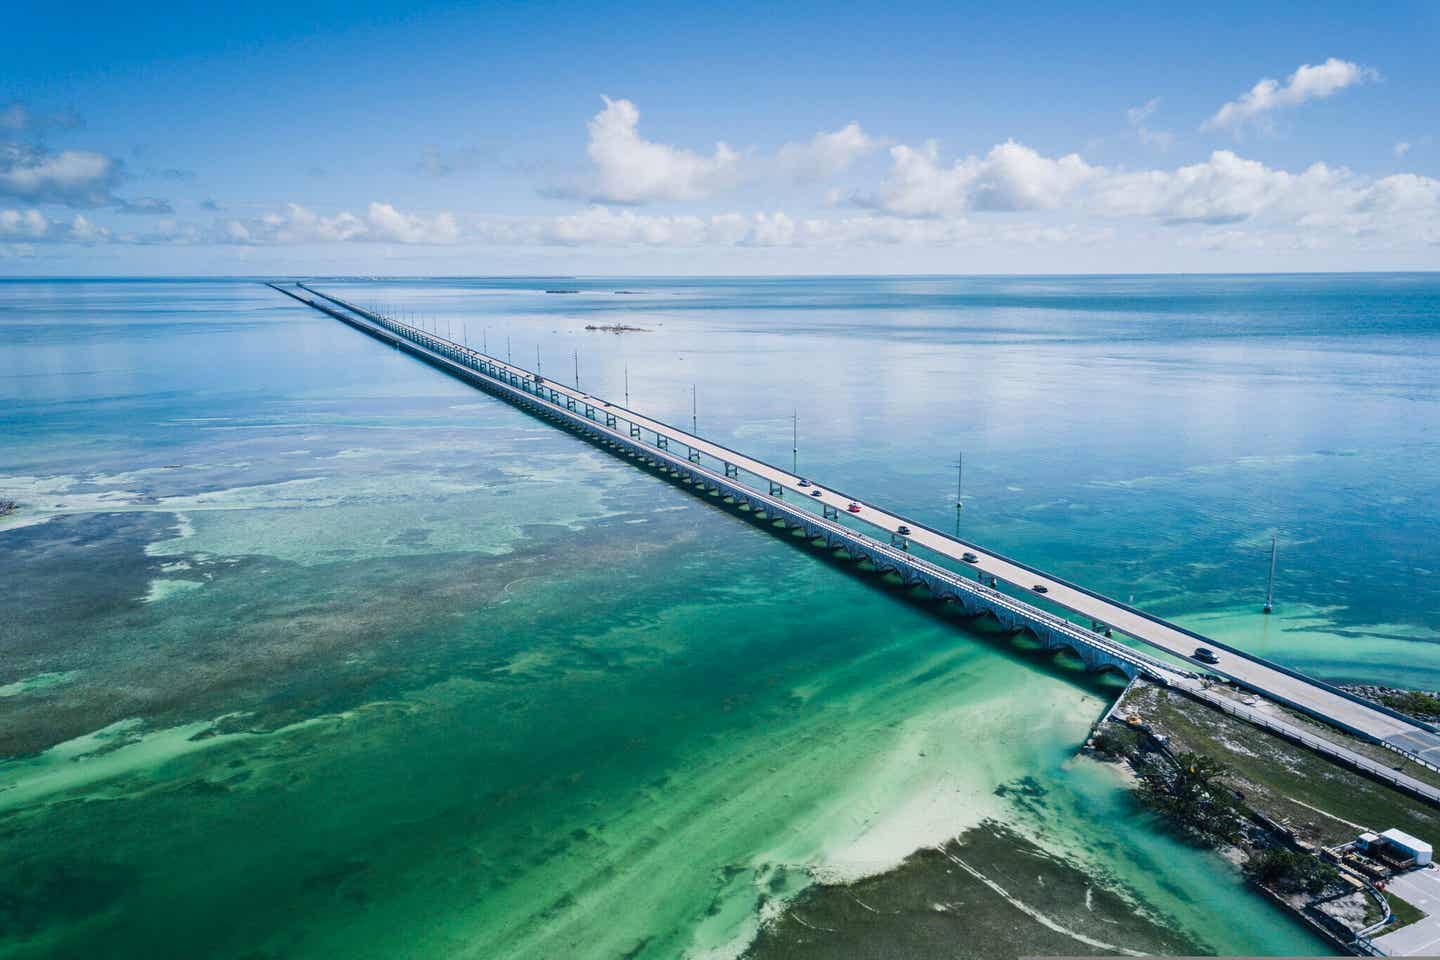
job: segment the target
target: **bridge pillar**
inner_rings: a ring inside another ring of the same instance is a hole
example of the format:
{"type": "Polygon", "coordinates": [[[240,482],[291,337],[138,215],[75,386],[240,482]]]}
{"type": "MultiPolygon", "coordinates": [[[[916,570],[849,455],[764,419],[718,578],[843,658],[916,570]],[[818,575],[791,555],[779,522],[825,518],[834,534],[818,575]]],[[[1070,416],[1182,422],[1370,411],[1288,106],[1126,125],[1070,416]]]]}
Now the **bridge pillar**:
{"type": "Polygon", "coordinates": [[[616,416],[610,412],[606,412],[606,426],[612,428],[616,427],[617,421],[616,416]]]}
{"type": "Polygon", "coordinates": [[[693,462],[699,463],[701,459],[701,454],[699,450],[692,447],[688,447],[688,459],[693,462]]]}
{"type": "Polygon", "coordinates": [[[641,430],[639,426],[632,423],[629,428],[630,437],[637,438],[641,437],[641,430]]]}
{"type": "Polygon", "coordinates": [[[596,408],[592,405],[587,403],[585,406],[585,416],[591,419],[595,419],[596,408]]]}
{"type": "Polygon", "coordinates": [[[656,447],[662,449],[668,449],[668,438],[663,435],[656,433],[656,447]]]}
{"type": "Polygon", "coordinates": [[[769,494],[772,496],[783,497],[784,490],[783,486],[772,480],[769,483],[769,494]]]}
{"type": "Polygon", "coordinates": [[[727,462],[724,465],[726,477],[738,477],[738,467],[735,465],[727,462]]]}
{"type": "Polygon", "coordinates": [[[904,550],[908,550],[908,539],[897,533],[891,532],[890,541],[893,546],[897,546],[904,550]]]}
{"type": "Polygon", "coordinates": [[[822,515],[824,519],[838,519],[838,508],[828,504],[822,504],[822,515]]]}
{"type": "Polygon", "coordinates": [[[573,411],[576,409],[576,402],[574,398],[567,396],[566,399],[566,409],[573,411]]]}

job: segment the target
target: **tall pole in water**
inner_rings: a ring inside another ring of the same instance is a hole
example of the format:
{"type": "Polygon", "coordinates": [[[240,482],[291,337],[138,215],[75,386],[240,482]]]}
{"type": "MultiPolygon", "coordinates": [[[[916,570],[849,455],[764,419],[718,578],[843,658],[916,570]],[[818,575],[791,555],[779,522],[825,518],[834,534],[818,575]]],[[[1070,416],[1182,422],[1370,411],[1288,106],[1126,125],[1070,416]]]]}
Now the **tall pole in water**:
{"type": "Polygon", "coordinates": [[[536,371],[537,375],[542,372],[540,347],[537,342],[536,349],[536,371]]]}
{"type": "Polygon", "coordinates": [[[488,331],[486,328],[482,328],[482,353],[488,354],[488,331]]]}
{"type": "Polygon", "coordinates": [[[798,407],[792,410],[792,474],[798,475],[798,407]]]}
{"type": "Polygon", "coordinates": [[[1267,589],[1267,596],[1263,611],[1266,615],[1272,613],[1273,609],[1273,588],[1276,563],[1277,545],[1278,537],[1272,536],[1272,546],[1270,562],[1269,581],[1267,589]]]}
{"type": "Polygon", "coordinates": [[[692,383],[692,435],[698,435],[698,395],[696,385],[692,383]]]}
{"type": "Polygon", "coordinates": [[[957,465],[957,488],[956,507],[957,513],[963,509],[963,451],[958,454],[957,465]]]}
{"type": "Polygon", "coordinates": [[[506,339],[507,347],[507,363],[512,363],[513,360],[511,348],[511,339],[508,334],[506,339]]]}
{"type": "Polygon", "coordinates": [[[580,383],[578,365],[578,348],[574,352],[575,374],[575,389],[580,391],[580,383]]]}
{"type": "Polygon", "coordinates": [[[626,364],[624,368],[624,387],[625,405],[628,409],[630,402],[628,384],[628,364],[626,364]]]}

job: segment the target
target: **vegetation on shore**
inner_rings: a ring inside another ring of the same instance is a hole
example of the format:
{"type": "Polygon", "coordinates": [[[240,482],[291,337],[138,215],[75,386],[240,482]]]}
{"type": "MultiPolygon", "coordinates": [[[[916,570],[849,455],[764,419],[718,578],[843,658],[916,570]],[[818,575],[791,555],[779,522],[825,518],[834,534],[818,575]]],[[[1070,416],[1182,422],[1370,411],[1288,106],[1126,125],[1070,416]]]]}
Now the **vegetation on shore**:
{"type": "MultiPolygon", "coordinates": [[[[1346,945],[1356,931],[1383,917],[1376,893],[1357,893],[1324,849],[1353,840],[1361,830],[1396,826],[1421,836],[1440,834],[1440,812],[1418,803],[1405,794],[1181,694],[1140,681],[1130,687],[1108,721],[1093,733],[1086,748],[1098,758],[1126,762],[1137,774],[1136,797],[1193,842],[1225,848],[1249,878],[1310,923],[1346,945]]],[[[1387,897],[1394,917],[1387,933],[1425,916],[1396,897],[1387,897]]],[[[1348,743],[1345,735],[1334,732],[1334,738],[1348,743]]]]}
{"type": "Polygon", "coordinates": [[[1440,719],[1440,692],[1420,690],[1370,684],[1346,684],[1343,688],[1356,695],[1417,718],[1429,720],[1440,719]]]}

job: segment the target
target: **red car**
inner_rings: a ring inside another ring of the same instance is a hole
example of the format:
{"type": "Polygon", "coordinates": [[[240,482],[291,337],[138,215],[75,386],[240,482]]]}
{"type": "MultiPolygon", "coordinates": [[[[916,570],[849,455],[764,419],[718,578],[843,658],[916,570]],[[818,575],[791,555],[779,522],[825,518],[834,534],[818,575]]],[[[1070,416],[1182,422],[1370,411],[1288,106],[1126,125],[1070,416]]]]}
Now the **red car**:
{"type": "Polygon", "coordinates": [[[857,502],[851,502],[848,506],[848,511],[852,513],[859,513],[862,509],[860,504],[857,502]]]}

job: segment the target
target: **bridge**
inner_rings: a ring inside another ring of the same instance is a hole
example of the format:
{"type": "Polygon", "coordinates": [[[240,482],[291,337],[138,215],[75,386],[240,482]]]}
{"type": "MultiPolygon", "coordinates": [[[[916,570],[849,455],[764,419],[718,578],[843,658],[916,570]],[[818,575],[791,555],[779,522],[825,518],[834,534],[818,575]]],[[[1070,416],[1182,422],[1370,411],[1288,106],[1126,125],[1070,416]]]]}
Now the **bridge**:
{"type": "Polygon", "coordinates": [[[602,446],[710,496],[822,546],[861,560],[970,614],[989,615],[1007,630],[1029,632],[1047,649],[1068,649],[1091,670],[1110,670],[1179,687],[1223,709],[1299,739],[1321,742],[1317,749],[1440,803],[1440,791],[1271,715],[1265,715],[1210,691],[1193,664],[1196,647],[1205,646],[1218,654],[1218,663],[1205,663],[1204,671],[1380,745],[1431,769],[1440,771],[1440,735],[1434,727],[1278,664],[1247,653],[1003,555],[690,433],[473,349],[299,283],[300,293],[273,283],[270,287],[492,394],[565,427],[602,446]],[[1079,624],[1047,608],[1051,605],[1082,619],[1079,624]]]}

